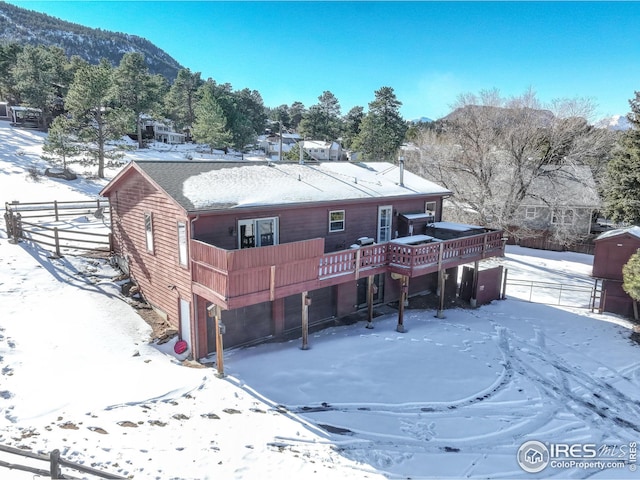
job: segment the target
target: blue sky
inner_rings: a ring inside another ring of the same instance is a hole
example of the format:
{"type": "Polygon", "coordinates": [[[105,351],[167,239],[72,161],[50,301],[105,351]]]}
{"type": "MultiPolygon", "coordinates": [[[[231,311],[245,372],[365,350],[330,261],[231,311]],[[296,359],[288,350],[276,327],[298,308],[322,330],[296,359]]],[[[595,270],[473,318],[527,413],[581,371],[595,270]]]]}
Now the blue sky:
{"type": "Polygon", "coordinates": [[[229,83],[237,90],[247,88],[259,91],[268,107],[300,101],[308,107],[318,102],[318,96],[328,89],[339,99],[343,115],[354,105],[366,107],[381,86],[391,86],[402,103],[401,112],[407,120],[423,116],[438,118],[447,114],[458,95],[496,88],[505,96],[519,95],[531,87],[543,103],[559,98],[587,97],[598,103],[598,117],[629,112],[628,101],[640,87],[640,2],[344,2],[340,1],[314,2],[100,1],[10,1],[10,3],[86,26],[128,33],[147,38],[184,66],[222,83],[229,83]]]}

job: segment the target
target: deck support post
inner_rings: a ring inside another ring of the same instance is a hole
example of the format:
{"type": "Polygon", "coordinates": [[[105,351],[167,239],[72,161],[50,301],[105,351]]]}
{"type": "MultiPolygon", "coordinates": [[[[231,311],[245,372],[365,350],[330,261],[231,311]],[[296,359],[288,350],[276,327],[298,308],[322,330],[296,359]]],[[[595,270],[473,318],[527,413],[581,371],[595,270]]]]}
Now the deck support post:
{"type": "Polygon", "coordinates": [[[368,309],[367,322],[366,328],[371,329],[373,328],[373,308],[374,286],[375,288],[374,280],[375,276],[371,275],[367,279],[367,305],[368,309]]]}
{"type": "MultiPolygon", "coordinates": [[[[479,266],[479,262],[477,259],[474,263],[474,267],[472,285],[472,294],[470,300],[470,305],[473,309],[477,307],[477,292],[478,284],[479,266]]],[[[486,236],[485,238],[485,245],[486,243],[486,236]]]]}
{"type": "Polygon", "coordinates": [[[439,300],[439,308],[436,317],[441,319],[445,318],[444,313],[445,286],[446,280],[448,276],[445,270],[440,270],[438,273],[438,278],[439,300]]]}
{"type": "Polygon", "coordinates": [[[309,324],[309,319],[308,314],[309,304],[311,303],[311,299],[308,295],[308,291],[304,291],[301,293],[302,309],[302,341],[301,350],[308,350],[309,348],[308,342],[309,324]]]}
{"type": "Polygon", "coordinates": [[[216,351],[217,377],[222,378],[225,376],[224,371],[223,340],[224,327],[221,321],[221,311],[220,307],[215,304],[208,308],[212,308],[215,325],[216,351]]]}
{"type": "Polygon", "coordinates": [[[400,279],[401,284],[401,293],[399,302],[398,321],[396,331],[400,333],[405,333],[405,330],[403,321],[405,304],[407,303],[409,282],[409,277],[403,274],[400,279]]]}

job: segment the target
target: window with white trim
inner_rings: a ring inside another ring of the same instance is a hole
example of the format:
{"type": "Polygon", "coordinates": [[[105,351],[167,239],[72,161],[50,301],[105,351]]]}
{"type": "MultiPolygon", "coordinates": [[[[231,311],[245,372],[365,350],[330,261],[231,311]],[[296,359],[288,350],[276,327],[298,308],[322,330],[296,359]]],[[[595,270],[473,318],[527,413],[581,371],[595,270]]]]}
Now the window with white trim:
{"type": "Polygon", "coordinates": [[[177,222],[178,243],[179,263],[182,266],[187,266],[188,262],[187,231],[185,222],[177,222]]]}
{"type": "Polygon", "coordinates": [[[526,207],[525,212],[525,217],[529,219],[531,219],[536,218],[537,212],[537,208],[535,207],[526,207]]]}
{"type": "Polygon", "coordinates": [[[345,210],[338,210],[334,211],[329,211],[329,232],[335,232],[344,231],[345,227],[345,210]]]}
{"type": "Polygon", "coordinates": [[[435,217],[436,209],[436,202],[432,201],[428,201],[430,202],[425,202],[425,213],[427,214],[435,217]]]}
{"type": "Polygon", "coordinates": [[[148,252],[153,253],[154,251],[154,246],[153,223],[152,212],[145,212],[144,215],[145,237],[146,239],[146,248],[148,252]]]}
{"type": "Polygon", "coordinates": [[[238,221],[238,236],[239,248],[251,248],[265,246],[276,245],[279,243],[278,236],[278,217],[270,217],[266,218],[241,220],[238,221]]]}

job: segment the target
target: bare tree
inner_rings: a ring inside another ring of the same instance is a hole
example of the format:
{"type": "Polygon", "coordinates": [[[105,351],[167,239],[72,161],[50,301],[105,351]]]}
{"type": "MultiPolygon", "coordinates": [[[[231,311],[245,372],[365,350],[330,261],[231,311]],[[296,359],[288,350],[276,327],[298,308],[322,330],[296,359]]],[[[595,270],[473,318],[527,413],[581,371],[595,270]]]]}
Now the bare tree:
{"type": "Polygon", "coordinates": [[[517,97],[502,98],[496,90],[487,90],[478,95],[466,94],[459,96],[453,112],[437,122],[433,130],[424,132],[417,140],[418,152],[409,157],[409,161],[413,169],[453,191],[455,195],[451,199],[458,220],[493,226],[509,230],[517,223],[516,214],[537,178],[552,175],[554,171],[568,165],[600,165],[606,161],[613,144],[613,136],[591,126],[587,121],[593,110],[593,103],[585,99],[557,100],[545,108],[538,100],[532,89],[517,97]]]}

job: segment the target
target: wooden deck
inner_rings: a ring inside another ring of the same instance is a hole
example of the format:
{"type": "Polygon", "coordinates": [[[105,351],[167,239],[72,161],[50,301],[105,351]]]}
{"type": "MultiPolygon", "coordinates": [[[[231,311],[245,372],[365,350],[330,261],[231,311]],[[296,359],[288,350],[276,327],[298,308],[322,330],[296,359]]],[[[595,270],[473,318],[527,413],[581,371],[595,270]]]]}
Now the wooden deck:
{"type": "Polygon", "coordinates": [[[233,309],[359,279],[371,275],[390,272],[412,277],[420,276],[456,266],[504,254],[503,231],[492,231],[487,233],[418,245],[412,245],[390,242],[324,254],[324,242],[322,238],[258,248],[235,250],[225,250],[197,240],[190,240],[193,292],[226,309],[233,309]]]}

